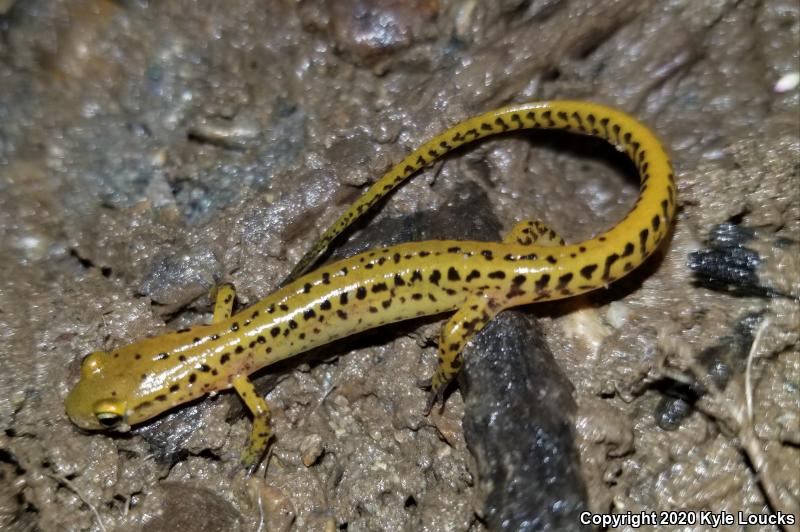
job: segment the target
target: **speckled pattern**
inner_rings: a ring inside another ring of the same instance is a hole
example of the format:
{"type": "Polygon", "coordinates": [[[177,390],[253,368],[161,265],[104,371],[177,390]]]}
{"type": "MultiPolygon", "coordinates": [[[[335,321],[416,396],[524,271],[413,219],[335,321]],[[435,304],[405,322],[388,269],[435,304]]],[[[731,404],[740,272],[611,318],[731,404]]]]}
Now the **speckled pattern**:
{"type": "Polygon", "coordinates": [[[372,250],[326,266],[298,279],[256,304],[231,317],[234,293],[226,284],[217,293],[213,324],[149,338],[107,353],[95,351],[82,364],[81,379],[66,399],[66,412],[75,423],[85,429],[125,427],[153,417],[174,406],[206,394],[233,387],[253,414],[254,422],[249,449],[242,455],[245,466],[254,467],[265,451],[271,434],[269,408],[246,377],[265,366],[352,334],[397,321],[457,310],[444,326],[439,344],[438,368],[432,378],[428,411],[462,365],[461,350],[502,309],[525,304],[563,298],[605,286],[643,263],[668,233],[677,206],[674,177],[667,155],[654,135],[644,126],[620,111],[587,102],[557,101],[510,106],[469,119],[424,144],[372,186],[320,239],[295,270],[301,272],[331,241],[385,195],[420,168],[461,145],[495,133],[528,128],[566,129],[600,137],[627,153],[641,174],[640,197],[629,214],[616,226],[592,239],[568,246],[543,222],[523,221],[512,230],[503,243],[460,241],[425,241],[372,250]]]}

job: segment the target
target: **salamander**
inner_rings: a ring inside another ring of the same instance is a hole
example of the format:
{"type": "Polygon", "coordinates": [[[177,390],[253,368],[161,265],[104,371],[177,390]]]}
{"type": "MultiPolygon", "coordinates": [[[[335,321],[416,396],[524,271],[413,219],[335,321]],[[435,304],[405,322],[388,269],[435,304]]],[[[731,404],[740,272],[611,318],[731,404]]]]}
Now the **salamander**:
{"type": "Polygon", "coordinates": [[[456,311],[443,326],[438,351],[438,365],[430,381],[429,411],[462,365],[461,352],[467,342],[504,308],[573,296],[606,286],[643,263],[668,234],[676,213],[676,187],[670,161],[660,142],[647,127],[619,110],[597,104],[578,101],[547,101],[508,106],[465,120],[422,145],[379,179],[319,238],[289,275],[291,280],[258,303],[232,314],[235,293],[232,285],[219,286],[211,323],[146,338],[116,349],[91,353],[82,360],[79,380],[66,399],[66,413],[79,428],[125,430],[187,401],[233,387],[253,415],[253,429],[242,462],[250,468],[260,461],[271,437],[270,412],[265,400],[257,394],[248,376],[264,367],[313,348],[371,328],[416,317],[456,311]],[[457,241],[420,241],[371,250],[304,273],[343,231],[406,179],[459,146],[494,134],[532,128],[565,130],[602,138],[629,156],[640,176],[640,195],[627,215],[613,227],[588,240],[568,245],[550,228],[539,220],[521,220],[501,242],[457,241]]]}

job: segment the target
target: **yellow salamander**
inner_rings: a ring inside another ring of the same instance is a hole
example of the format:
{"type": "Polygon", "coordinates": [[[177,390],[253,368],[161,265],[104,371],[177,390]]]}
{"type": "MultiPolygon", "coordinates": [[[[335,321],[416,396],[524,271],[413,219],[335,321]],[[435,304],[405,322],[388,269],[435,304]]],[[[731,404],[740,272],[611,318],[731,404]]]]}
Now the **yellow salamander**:
{"type": "Polygon", "coordinates": [[[295,268],[290,278],[305,271],[338,235],[395,187],[425,166],[465,143],[505,131],[534,128],[567,130],[603,138],[630,157],[641,175],[640,195],[631,211],[617,225],[589,240],[567,245],[541,221],[520,221],[502,242],[454,241],[421,241],[372,250],[325,266],[293,280],[253,306],[232,315],[234,292],[230,284],[219,287],[212,323],[144,339],[112,351],[91,353],[82,362],[80,380],[66,398],[66,412],[75,424],[86,429],[126,429],[182,403],[219,390],[234,388],[255,417],[250,442],[241,460],[250,467],[258,463],[271,437],[269,407],[250,382],[248,375],[278,361],[357,332],[414,317],[456,311],[442,328],[437,368],[431,380],[430,408],[462,365],[460,354],[466,342],[500,311],[510,307],[571,296],[603,287],[640,265],[663,240],[673,222],[676,206],[676,189],[669,159],[656,137],[645,126],[624,113],[606,106],[578,101],[552,101],[515,105],[491,111],[460,123],[421,146],[382,177],[327,230],[295,268]]]}

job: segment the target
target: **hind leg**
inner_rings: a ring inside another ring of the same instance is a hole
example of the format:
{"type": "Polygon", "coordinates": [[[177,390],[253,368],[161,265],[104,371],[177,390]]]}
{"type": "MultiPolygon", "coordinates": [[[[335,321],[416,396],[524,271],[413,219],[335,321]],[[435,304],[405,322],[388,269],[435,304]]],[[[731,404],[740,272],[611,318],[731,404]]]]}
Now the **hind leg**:
{"type": "Polygon", "coordinates": [[[550,246],[563,246],[565,242],[554,230],[539,220],[523,220],[515,225],[514,227],[502,241],[508,244],[550,246]]]}
{"type": "Polygon", "coordinates": [[[439,345],[439,352],[437,369],[430,381],[430,393],[426,409],[426,416],[430,411],[433,405],[442,400],[445,389],[462,366],[462,351],[467,342],[485,326],[501,309],[499,305],[495,305],[493,300],[487,296],[471,296],[465,303],[447,322],[442,329],[439,345]]]}

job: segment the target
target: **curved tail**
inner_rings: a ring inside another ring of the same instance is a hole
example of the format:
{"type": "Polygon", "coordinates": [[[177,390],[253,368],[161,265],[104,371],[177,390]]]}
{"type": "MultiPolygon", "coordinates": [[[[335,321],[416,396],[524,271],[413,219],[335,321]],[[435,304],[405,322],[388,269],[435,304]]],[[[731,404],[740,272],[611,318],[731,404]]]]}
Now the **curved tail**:
{"type": "MultiPolygon", "coordinates": [[[[601,138],[627,154],[638,170],[641,182],[639,199],[627,216],[608,231],[575,246],[590,246],[604,251],[610,257],[636,253],[636,266],[642,262],[658,245],[668,231],[676,211],[676,189],[673,172],[669,159],[657,138],[648,128],[624,112],[603,105],[580,101],[555,100],[513,105],[494,110],[461,122],[425,143],[392,168],[357,200],[327,229],[295,266],[283,284],[287,283],[307,271],[335,239],[386,195],[423,167],[429,165],[457,147],[485,137],[514,130],[529,129],[560,129],[601,138]]],[[[611,273],[624,273],[608,271],[608,279],[620,277],[611,273]]]]}

